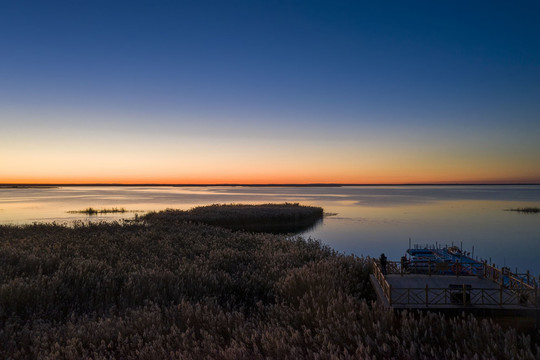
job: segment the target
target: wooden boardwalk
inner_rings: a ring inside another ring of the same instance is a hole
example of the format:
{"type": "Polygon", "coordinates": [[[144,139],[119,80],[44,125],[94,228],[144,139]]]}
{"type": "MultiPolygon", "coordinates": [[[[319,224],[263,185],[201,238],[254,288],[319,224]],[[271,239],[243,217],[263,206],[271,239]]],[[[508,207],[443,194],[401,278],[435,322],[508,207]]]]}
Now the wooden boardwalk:
{"type": "Polygon", "coordinates": [[[397,309],[474,309],[520,311],[529,312],[538,308],[538,289],[523,283],[520,287],[504,285],[489,278],[479,276],[411,274],[394,271],[390,274],[383,275],[378,263],[374,262],[374,271],[370,279],[380,300],[385,306],[397,309]]]}

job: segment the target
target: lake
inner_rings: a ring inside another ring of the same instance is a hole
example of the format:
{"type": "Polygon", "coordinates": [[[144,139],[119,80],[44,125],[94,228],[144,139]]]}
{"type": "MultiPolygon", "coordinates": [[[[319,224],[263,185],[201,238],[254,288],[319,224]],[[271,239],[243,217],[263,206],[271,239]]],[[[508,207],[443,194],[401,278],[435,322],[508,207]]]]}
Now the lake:
{"type": "Polygon", "coordinates": [[[383,252],[391,259],[398,260],[407,248],[410,239],[413,244],[452,244],[461,246],[475,255],[502,266],[508,266],[521,272],[528,269],[538,276],[540,272],[540,214],[527,214],[504,210],[509,208],[528,207],[540,207],[540,186],[532,185],[516,186],[354,186],[332,187],[165,187],[121,186],[34,188],[0,188],[0,224],[21,224],[37,222],[70,222],[76,220],[112,220],[132,217],[139,213],[167,208],[188,209],[197,206],[218,203],[240,203],[297,202],[307,205],[321,206],[328,214],[320,225],[301,235],[317,239],[341,252],[359,255],[379,256],[383,252]],[[90,207],[100,208],[122,207],[135,212],[90,216],[67,212],[90,207]]]}

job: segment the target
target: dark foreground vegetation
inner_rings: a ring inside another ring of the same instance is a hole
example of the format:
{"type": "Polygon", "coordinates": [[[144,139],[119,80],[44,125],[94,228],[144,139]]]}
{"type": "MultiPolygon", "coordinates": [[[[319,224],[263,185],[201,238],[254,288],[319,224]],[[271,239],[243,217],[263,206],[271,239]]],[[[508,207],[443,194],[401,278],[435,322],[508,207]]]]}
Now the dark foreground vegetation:
{"type": "Polygon", "coordinates": [[[234,230],[239,230],[274,233],[295,233],[309,229],[323,219],[323,209],[319,207],[303,206],[296,203],[279,204],[246,205],[242,204],[219,204],[197,207],[187,211],[168,209],[162,212],[146,214],[144,218],[147,223],[152,224],[163,222],[175,223],[187,221],[219,226],[234,230]]]}
{"type": "Polygon", "coordinates": [[[508,209],[508,211],[512,211],[524,213],[540,213],[540,208],[534,207],[526,207],[524,208],[518,208],[508,209]]]}
{"type": "Polygon", "coordinates": [[[372,290],[368,280],[369,260],[336,253],[318,242],[299,238],[289,239],[280,235],[245,233],[203,224],[169,221],[169,213],[165,222],[154,216],[150,225],[143,222],[84,224],[68,227],[58,225],[0,226],[0,359],[266,359],[536,359],[529,338],[510,329],[503,329],[491,322],[470,317],[448,318],[434,314],[393,313],[375,305],[372,290]]]}

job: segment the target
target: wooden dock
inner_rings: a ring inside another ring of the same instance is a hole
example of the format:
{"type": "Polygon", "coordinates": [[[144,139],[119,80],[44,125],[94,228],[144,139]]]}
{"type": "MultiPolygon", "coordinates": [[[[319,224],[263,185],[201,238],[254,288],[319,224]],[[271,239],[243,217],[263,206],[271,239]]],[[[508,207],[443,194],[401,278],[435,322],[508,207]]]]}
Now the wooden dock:
{"type": "Polygon", "coordinates": [[[463,276],[461,272],[456,275],[440,275],[436,273],[422,274],[414,274],[408,273],[406,268],[401,268],[400,263],[390,262],[387,266],[387,273],[383,274],[381,266],[378,261],[374,261],[371,282],[374,287],[378,297],[384,306],[396,309],[415,309],[460,310],[464,311],[473,310],[503,310],[507,313],[512,312],[526,314],[536,314],[539,306],[539,294],[537,285],[533,286],[499,269],[495,269],[489,265],[478,275],[463,276]]]}

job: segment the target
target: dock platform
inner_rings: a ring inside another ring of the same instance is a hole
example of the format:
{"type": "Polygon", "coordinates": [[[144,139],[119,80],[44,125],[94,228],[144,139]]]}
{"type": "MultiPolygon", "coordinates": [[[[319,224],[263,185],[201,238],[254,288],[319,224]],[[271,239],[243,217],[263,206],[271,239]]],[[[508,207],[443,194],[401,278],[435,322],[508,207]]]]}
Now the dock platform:
{"type": "Polygon", "coordinates": [[[437,309],[452,308],[456,309],[471,308],[518,310],[525,310],[534,308],[533,304],[534,294],[528,291],[529,298],[523,293],[517,293],[492,282],[492,281],[471,276],[462,276],[458,277],[445,275],[420,275],[416,274],[398,275],[387,275],[386,279],[390,287],[390,293],[385,293],[373,273],[370,279],[378,297],[386,307],[405,309],[437,309]]]}
{"type": "Polygon", "coordinates": [[[395,309],[429,309],[438,310],[481,311],[513,313],[519,316],[526,314],[537,314],[540,300],[537,279],[525,278],[511,272],[506,268],[499,269],[484,262],[467,261],[468,257],[462,262],[451,262],[447,259],[442,260],[436,251],[434,256],[426,256],[427,252],[419,251],[415,248],[415,253],[422,255],[409,260],[404,257],[398,262],[384,260],[383,264],[378,260],[373,260],[373,273],[370,279],[379,299],[384,306],[395,309]]]}

